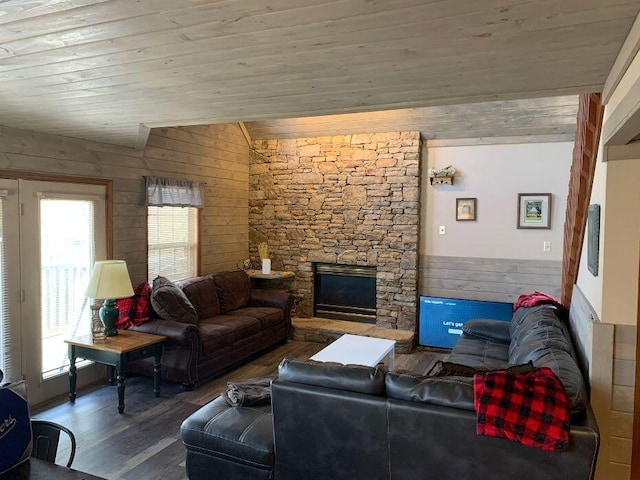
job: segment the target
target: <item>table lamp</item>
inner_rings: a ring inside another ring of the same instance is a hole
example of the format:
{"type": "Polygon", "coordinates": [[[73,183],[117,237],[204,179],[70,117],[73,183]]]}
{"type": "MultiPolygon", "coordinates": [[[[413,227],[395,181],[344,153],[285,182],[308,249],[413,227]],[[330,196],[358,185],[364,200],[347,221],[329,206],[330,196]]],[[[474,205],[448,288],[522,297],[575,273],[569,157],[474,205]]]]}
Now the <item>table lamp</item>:
{"type": "Polygon", "coordinates": [[[104,299],[103,304],[99,311],[99,316],[105,328],[105,336],[113,336],[117,335],[116,324],[118,317],[118,309],[115,300],[130,297],[134,295],[132,286],[125,261],[121,260],[106,260],[95,262],[91,277],[86,291],[85,296],[96,299],[104,299]]]}

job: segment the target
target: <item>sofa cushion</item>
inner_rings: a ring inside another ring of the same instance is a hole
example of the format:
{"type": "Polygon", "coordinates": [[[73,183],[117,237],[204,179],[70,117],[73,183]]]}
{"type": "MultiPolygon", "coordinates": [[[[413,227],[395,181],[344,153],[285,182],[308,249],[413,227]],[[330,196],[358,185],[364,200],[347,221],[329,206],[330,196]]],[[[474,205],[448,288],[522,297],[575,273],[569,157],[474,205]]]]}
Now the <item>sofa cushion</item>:
{"type": "Polygon", "coordinates": [[[221,310],[218,298],[217,291],[213,276],[209,275],[206,276],[196,277],[184,280],[177,283],[196,310],[200,318],[212,317],[221,313],[221,310]]]}
{"type": "Polygon", "coordinates": [[[221,310],[223,314],[247,305],[249,301],[251,287],[250,280],[245,271],[238,271],[218,273],[214,275],[214,280],[218,294],[221,310]]]}
{"type": "Polygon", "coordinates": [[[207,357],[212,355],[222,348],[230,346],[234,343],[234,334],[232,326],[218,323],[212,318],[201,319],[199,324],[200,338],[203,357],[207,357]]]}
{"type": "Polygon", "coordinates": [[[281,309],[272,307],[243,307],[229,312],[230,315],[242,316],[255,318],[260,321],[262,328],[268,328],[275,325],[281,324],[284,320],[284,313],[281,309]]]}
{"type": "Polygon", "coordinates": [[[181,427],[181,435],[183,442],[187,449],[241,463],[271,469],[274,463],[273,424],[270,404],[250,407],[231,407],[220,396],[199,409],[185,420],[181,427]]]}
{"type": "Polygon", "coordinates": [[[245,317],[226,315],[220,315],[200,320],[199,326],[203,352],[204,355],[209,355],[216,352],[219,349],[251,336],[260,332],[261,328],[259,320],[249,317],[245,317]]]}
{"type": "Polygon", "coordinates": [[[570,335],[566,326],[559,316],[559,310],[555,307],[548,304],[529,308],[520,308],[515,312],[510,326],[511,338],[509,353],[510,358],[529,355],[530,349],[535,348],[542,344],[547,348],[559,349],[571,354],[572,350],[570,335]]]}
{"type": "Polygon", "coordinates": [[[416,402],[420,402],[473,411],[474,407],[473,377],[445,376],[438,377],[417,375],[409,372],[396,371],[387,373],[385,380],[387,395],[392,398],[416,402]]]}
{"type": "Polygon", "coordinates": [[[153,280],[153,286],[151,294],[151,304],[154,310],[162,319],[194,324],[198,324],[198,315],[195,309],[182,290],[172,282],[165,278],[160,276],[153,280]]]}
{"type": "Polygon", "coordinates": [[[509,362],[509,344],[499,342],[468,335],[463,333],[454,346],[449,357],[450,362],[472,366],[494,366],[507,365],[509,362]]]}
{"type": "Polygon", "coordinates": [[[474,319],[464,323],[462,329],[465,334],[487,340],[492,340],[508,344],[510,341],[510,322],[501,321],[492,319],[474,319]]]}
{"type": "Polygon", "coordinates": [[[556,307],[549,305],[543,305],[529,308],[522,307],[517,310],[514,315],[511,328],[512,338],[509,350],[509,363],[524,363],[532,361],[535,367],[549,367],[562,382],[573,404],[573,412],[582,411],[586,407],[587,395],[585,383],[581,372],[574,355],[570,334],[556,307]]]}
{"type": "Polygon", "coordinates": [[[280,364],[278,370],[280,380],[360,393],[382,396],[385,392],[384,368],[380,366],[370,367],[355,365],[345,365],[329,362],[318,362],[311,360],[300,360],[286,357],[280,364]]]}

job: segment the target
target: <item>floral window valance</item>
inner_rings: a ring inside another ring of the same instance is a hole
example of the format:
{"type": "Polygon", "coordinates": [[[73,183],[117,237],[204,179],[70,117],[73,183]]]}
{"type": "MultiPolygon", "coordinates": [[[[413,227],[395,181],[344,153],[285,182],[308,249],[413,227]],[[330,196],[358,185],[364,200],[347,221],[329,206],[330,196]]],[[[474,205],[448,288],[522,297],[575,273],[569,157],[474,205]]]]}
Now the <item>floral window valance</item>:
{"type": "Polygon", "coordinates": [[[184,180],[146,176],[146,180],[147,206],[171,206],[203,208],[204,204],[204,183],[184,180]]]}

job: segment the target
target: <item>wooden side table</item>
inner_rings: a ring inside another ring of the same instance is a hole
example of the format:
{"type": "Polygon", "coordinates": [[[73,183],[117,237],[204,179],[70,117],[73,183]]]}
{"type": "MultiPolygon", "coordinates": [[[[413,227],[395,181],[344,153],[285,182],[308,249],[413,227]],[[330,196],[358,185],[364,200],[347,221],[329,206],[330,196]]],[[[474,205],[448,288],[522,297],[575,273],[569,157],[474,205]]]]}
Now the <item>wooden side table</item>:
{"type": "MultiPolygon", "coordinates": [[[[75,337],[64,341],[68,344],[70,361],[69,376],[69,399],[72,404],[76,398],[76,368],[75,363],[77,358],[81,358],[104,364],[115,369],[118,394],[118,410],[121,415],[124,411],[125,378],[126,366],[130,362],[154,356],[154,393],[157,398],[160,393],[160,363],[163,342],[167,340],[165,336],[155,335],[127,330],[118,330],[118,336],[107,337],[105,342],[93,342],[91,336],[75,337]]],[[[113,376],[110,374],[110,382],[113,376]]]]}

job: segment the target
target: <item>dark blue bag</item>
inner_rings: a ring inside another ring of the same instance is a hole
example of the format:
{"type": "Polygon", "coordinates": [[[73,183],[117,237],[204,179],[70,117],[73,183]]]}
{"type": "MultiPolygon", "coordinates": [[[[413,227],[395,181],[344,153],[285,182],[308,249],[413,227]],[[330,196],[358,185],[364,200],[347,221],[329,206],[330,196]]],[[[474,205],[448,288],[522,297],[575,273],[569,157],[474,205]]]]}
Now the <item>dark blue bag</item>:
{"type": "Polygon", "coordinates": [[[21,381],[0,386],[0,475],[29,459],[32,448],[32,434],[28,402],[26,398],[26,385],[24,381],[21,381]]]}

